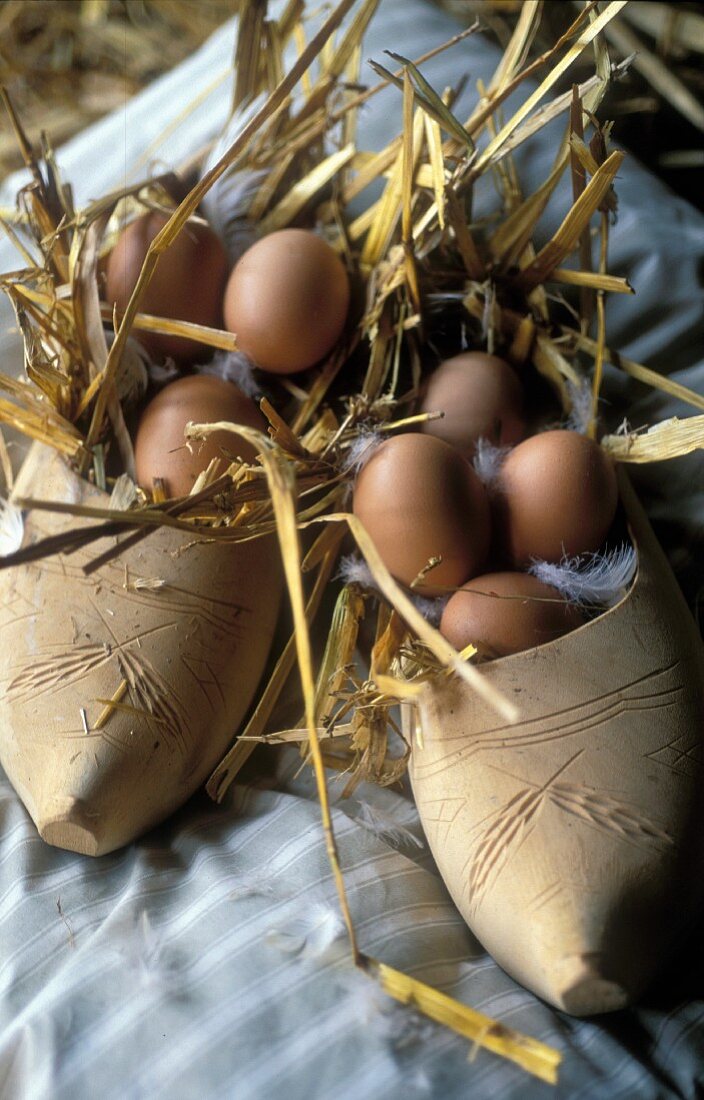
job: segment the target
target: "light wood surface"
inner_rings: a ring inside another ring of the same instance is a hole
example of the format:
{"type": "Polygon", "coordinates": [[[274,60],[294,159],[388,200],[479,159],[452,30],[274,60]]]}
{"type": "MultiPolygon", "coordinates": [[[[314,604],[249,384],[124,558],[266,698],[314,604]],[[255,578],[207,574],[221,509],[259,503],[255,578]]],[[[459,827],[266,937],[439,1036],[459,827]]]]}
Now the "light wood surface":
{"type": "MultiPolygon", "coordinates": [[[[232,740],[255,691],[268,654],[279,605],[282,574],[274,538],[233,545],[198,543],[180,532],[163,527],[95,573],[86,577],[81,567],[115,542],[106,539],[69,555],[55,555],[35,564],[0,570],[0,761],[44,838],[53,845],[93,855],[106,853],[131,841],[174,811],[203,783],[232,740]]],[[[51,450],[35,444],[25,462],[15,488],[15,496],[107,506],[108,497],[74,475],[65,462],[51,450]]],[[[84,521],[36,510],[26,518],[24,544],[84,521]]]]}

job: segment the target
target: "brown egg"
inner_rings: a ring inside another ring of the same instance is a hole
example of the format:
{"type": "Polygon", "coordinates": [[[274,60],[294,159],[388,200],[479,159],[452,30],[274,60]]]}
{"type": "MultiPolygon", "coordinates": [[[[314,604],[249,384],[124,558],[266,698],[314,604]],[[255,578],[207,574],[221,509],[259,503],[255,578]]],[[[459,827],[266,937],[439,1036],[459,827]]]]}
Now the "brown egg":
{"type": "Polygon", "coordinates": [[[509,453],[498,475],[495,514],[499,542],[507,558],[517,566],[526,565],[533,557],[557,563],[565,554],[571,556],[598,550],[607,535],[616,511],[618,491],[614,465],[601,446],[575,431],[555,430],[533,436],[521,443],[509,453]]]}
{"type": "Polygon", "coordinates": [[[432,556],[442,556],[442,563],[429,573],[427,582],[416,589],[426,595],[438,595],[444,588],[461,585],[482,568],[488,551],[490,532],[489,504],[484,488],[469,463],[445,442],[420,434],[405,434],[388,439],[378,449],[360,472],[354,490],[353,510],[369,533],[389,571],[403,584],[410,585],[432,556]]]}
{"type": "MultiPolygon", "coordinates": [[[[182,320],[216,328],[222,327],[222,295],[227,275],[227,257],[218,237],[209,227],[199,222],[188,222],[174,242],[160,257],[150,283],[140,300],[139,311],[170,319],[182,320]]],[[[106,300],[111,307],[115,304],[120,312],[125,309],[135,287],[150,244],[169,219],[164,215],[154,212],[142,215],[124,229],[108,259],[106,283],[106,300]]],[[[204,346],[190,339],[135,330],[135,334],[154,358],[160,359],[169,356],[181,362],[191,361],[204,352],[204,346]]]]}
{"type": "Polygon", "coordinates": [[[236,335],[239,348],[263,370],[279,374],[293,373],[310,367],[332,350],[342,333],[347,315],[350,291],[348,277],[343,263],[326,242],[314,233],[298,229],[286,229],[266,235],[245,252],[232,271],[225,293],[224,310],[226,328],[236,335]]]}
{"type": "Polygon", "coordinates": [[[477,440],[482,437],[499,446],[513,446],[524,437],[526,428],[523,412],[523,389],[516,373],[503,359],[482,352],[471,351],[443,361],[427,382],[419,412],[443,411],[444,417],[424,424],[422,431],[448,442],[470,458],[474,455],[477,440]]]}
{"type": "Polygon", "coordinates": [[[564,600],[557,590],[524,573],[500,572],[475,577],[449,599],[442,616],[439,630],[458,651],[470,644],[474,644],[484,658],[494,658],[520,652],[552,640],[582,624],[583,619],[579,609],[564,600]]]}
{"type": "Polygon", "coordinates": [[[254,458],[255,451],[241,436],[225,431],[216,432],[205,441],[191,443],[191,450],[185,443],[184,430],[188,422],[205,423],[224,420],[264,430],[265,422],[256,406],[232,383],[213,376],[197,375],[182,378],[165,387],[145,408],[138,426],[134,445],[137,481],[146,490],[151,491],[155,477],[163,479],[168,497],[181,497],[189,494],[199,474],[206,469],[213,458],[223,458],[222,473],[226,465],[223,448],[230,454],[249,460],[254,458]]]}

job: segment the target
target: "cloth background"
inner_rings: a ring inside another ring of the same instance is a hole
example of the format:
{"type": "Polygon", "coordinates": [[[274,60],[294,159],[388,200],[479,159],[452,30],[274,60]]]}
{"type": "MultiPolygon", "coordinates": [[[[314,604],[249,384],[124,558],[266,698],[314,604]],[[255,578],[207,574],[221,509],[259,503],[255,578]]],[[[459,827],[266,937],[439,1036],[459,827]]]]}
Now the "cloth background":
{"type": "MultiPolygon", "coordinates": [[[[0,776],[0,1096],[15,1100],[190,1097],[383,1100],[399,1097],[528,1098],[696,1097],[704,1084],[704,1007],[700,952],[688,946],[637,1008],[600,1019],[579,1021],[552,1010],[513,982],[481,949],[453,907],[425,846],[413,803],[405,794],[365,787],[344,801],[333,783],[333,817],[355,925],[362,950],[563,1051],[560,1085],[554,1090],[484,1051],[468,1061],[468,1043],[391,1003],[349,963],[312,785],[293,754],[281,755],[276,776],[264,784],[235,786],[220,807],[199,795],[163,826],[119,852],[93,860],[45,846],[7,780],[0,776]]],[[[610,271],[630,278],[637,297],[612,296],[607,313],[609,343],[703,393],[701,264],[704,246],[704,218],[628,158],[619,179],[620,215],[611,240],[610,271]]],[[[231,62],[236,24],[229,23],[184,64],[62,148],[57,159],[80,204],[145,173],[137,162],[158,136],[231,62]]],[[[704,485],[702,455],[636,470],[636,482],[689,596],[700,588],[704,485]]],[[[365,40],[364,56],[383,60],[384,47],[414,58],[457,31],[451,19],[421,0],[383,0],[365,40]]],[[[158,164],[175,168],[218,133],[226,118],[230,87],[224,81],[158,147],[158,164]]],[[[476,78],[490,79],[499,51],[477,35],[423,67],[436,89],[470,76],[457,114],[468,114],[476,78]]],[[[607,418],[616,426],[627,411],[633,427],[691,411],[609,369],[605,389],[607,418]]],[[[362,118],[360,148],[380,149],[400,126],[400,95],[393,88],[371,101],[362,118]]],[[[527,189],[546,178],[564,124],[550,126],[516,157],[527,189]]],[[[0,358],[3,371],[21,369],[21,353],[5,300],[0,307],[0,358]]],[[[541,223],[545,236],[559,223],[569,199],[558,191],[541,223]]],[[[13,176],[0,190],[0,204],[12,204],[19,180],[13,176]]],[[[10,244],[1,243],[0,271],[18,266],[10,244]]],[[[479,213],[490,210],[491,189],[478,197],[479,213]]]]}

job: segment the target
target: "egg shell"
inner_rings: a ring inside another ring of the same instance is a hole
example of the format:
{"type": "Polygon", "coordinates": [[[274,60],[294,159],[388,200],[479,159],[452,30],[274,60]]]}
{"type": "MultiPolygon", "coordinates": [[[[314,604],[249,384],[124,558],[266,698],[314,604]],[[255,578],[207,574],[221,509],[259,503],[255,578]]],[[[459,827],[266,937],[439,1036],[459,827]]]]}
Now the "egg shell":
{"type": "Polygon", "coordinates": [[[134,444],[137,482],[146,490],[152,491],[154,478],[163,478],[167,497],[181,497],[189,494],[199,474],[206,469],[213,458],[223,458],[223,450],[251,461],[255,455],[254,449],[242,437],[226,431],[215,432],[204,441],[191,443],[190,448],[185,443],[184,430],[188,422],[203,423],[228,421],[265,431],[265,421],[254,403],[232,383],[210,375],[196,375],[182,378],[165,387],[146,407],[139,422],[134,444]]]}
{"type": "Polygon", "coordinates": [[[604,541],[615,516],[618,494],[616,475],[612,460],[596,442],[574,431],[556,430],[538,434],[522,442],[509,453],[498,475],[494,505],[494,516],[499,544],[505,557],[519,568],[535,558],[558,563],[564,555],[571,556],[597,551],[604,541]]]}
{"type": "Polygon", "coordinates": [[[238,347],[263,370],[279,374],[293,373],[310,367],[330,352],[342,334],[348,310],[350,293],[348,276],[342,261],[328,244],[314,233],[299,229],[286,229],[271,233],[258,241],[244,253],[231,273],[225,293],[224,312],[226,328],[236,335],[238,347]]]}
{"type": "Polygon", "coordinates": [[[577,607],[565,601],[558,591],[529,574],[513,572],[498,572],[475,577],[451,597],[442,615],[440,631],[458,651],[470,644],[476,645],[481,655],[488,657],[501,657],[520,652],[555,639],[582,624],[583,618],[577,607]]]}
{"type": "Polygon", "coordinates": [[[424,423],[422,431],[448,442],[470,458],[474,455],[477,439],[484,438],[498,446],[513,446],[523,439],[526,432],[523,388],[517,374],[510,365],[498,357],[472,350],[444,361],[429,378],[419,410],[424,413],[442,411],[445,417],[424,423]]]}
{"type": "MultiPolygon", "coordinates": [[[[170,319],[186,321],[214,328],[222,328],[222,296],[228,269],[227,257],[219,239],[211,228],[199,221],[190,221],[183,228],[173,243],[160,257],[150,282],[138,303],[140,312],[170,319]]],[[[106,281],[106,300],[110,306],[116,305],[119,311],[125,310],[136,285],[150,244],[169,219],[163,214],[152,212],[139,217],[124,229],[108,259],[106,281]]],[[[182,363],[191,361],[204,352],[204,345],[190,339],[134,329],[134,334],[156,360],[171,357],[182,363]]]]}
{"type": "Polygon", "coordinates": [[[442,556],[442,562],[428,574],[427,582],[415,589],[425,595],[439,595],[447,587],[457,587],[481,570],[487,555],[490,537],[490,510],[485,490],[469,463],[451,446],[430,436],[410,433],[388,439],[375,452],[359,474],[354,492],[353,510],[370,535],[390,573],[403,584],[410,586],[431,557],[442,556]]]}

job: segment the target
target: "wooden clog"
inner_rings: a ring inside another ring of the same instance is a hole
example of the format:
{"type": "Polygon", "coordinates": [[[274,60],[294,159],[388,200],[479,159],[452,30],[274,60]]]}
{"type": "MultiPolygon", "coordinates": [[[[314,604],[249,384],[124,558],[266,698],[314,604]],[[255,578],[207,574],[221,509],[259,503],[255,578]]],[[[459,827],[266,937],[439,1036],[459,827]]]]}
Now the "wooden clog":
{"type": "Polygon", "coordinates": [[[577,1016],[623,1008],[642,992],[699,908],[704,880],[704,656],[695,625],[663,553],[626,477],[621,477],[621,497],[639,559],[638,575],[628,595],[613,609],[552,643],[483,665],[483,674],[521,709],[519,723],[507,726],[457,679],[435,681],[422,696],[416,718],[422,728],[423,748],[414,742],[411,777],[419,812],[436,862],[460,911],[484,946],[510,975],[551,1004],[577,1016]]]}
{"type": "MultiPolygon", "coordinates": [[[[271,643],[282,588],[278,550],[274,538],[234,544],[198,542],[182,532],[163,527],[89,577],[81,567],[113,542],[108,539],[79,551],[0,571],[0,761],[46,842],[90,855],[104,854],[132,840],[173,812],[201,785],[232,740],[257,687],[271,643]],[[111,698],[117,705],[105,711],[111,698]]],[[[55,451],[34,444],[20,472],[13,495],[107,507],[108,497],[78,477],[55,451]]],[[[90,521],[43,511],[31,511],[25,523],[25,543],[90,521]]]]}

